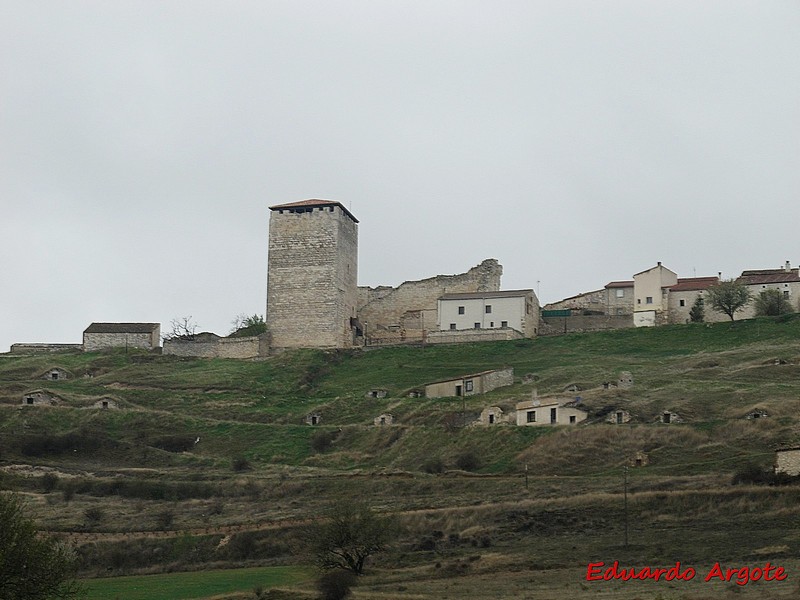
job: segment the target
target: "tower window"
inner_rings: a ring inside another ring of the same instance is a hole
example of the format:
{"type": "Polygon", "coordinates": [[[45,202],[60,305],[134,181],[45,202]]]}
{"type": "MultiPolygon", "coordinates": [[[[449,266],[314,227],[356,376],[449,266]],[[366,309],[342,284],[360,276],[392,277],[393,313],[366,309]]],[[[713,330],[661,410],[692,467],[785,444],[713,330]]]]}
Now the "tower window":
{"type": "Polygon", "coordinates": [[[458,314],[461,315],[465,314],[465,307],[463,306],[459,306],[458,309],[458,314]]]}

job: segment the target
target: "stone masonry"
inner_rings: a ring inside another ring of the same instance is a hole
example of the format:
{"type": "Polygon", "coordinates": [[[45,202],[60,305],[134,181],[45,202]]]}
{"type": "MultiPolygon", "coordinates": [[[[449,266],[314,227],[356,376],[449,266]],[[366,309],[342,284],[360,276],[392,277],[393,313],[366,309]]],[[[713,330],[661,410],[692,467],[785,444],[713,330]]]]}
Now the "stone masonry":
{"type": "Polygon", "coordinates": [[[340,348],[353,346],[356,327],[358,221],[341,203],[324,200],[307,200],[298,202],[270,207],[267,306],[266,320],[272,339],[272,350],[292,348],[340,348]]]}
{"type": "Polygon", "coordinates": [[[388,333],[402,328],[408,336],[414,337],[410,330],[419,332],[438,329],[436,319],[438,298],[447,293],[457,293],[499,291],[502,267],[496,259],[487,259],[465,273],[453,275],[440,275],[422,280],[405,282],[395,288],[390,286],[381,286],[374,288],[362,286],[358,288],[358,320],[366,326],[366,338],[377,338],[386,337],[388,333]]]}

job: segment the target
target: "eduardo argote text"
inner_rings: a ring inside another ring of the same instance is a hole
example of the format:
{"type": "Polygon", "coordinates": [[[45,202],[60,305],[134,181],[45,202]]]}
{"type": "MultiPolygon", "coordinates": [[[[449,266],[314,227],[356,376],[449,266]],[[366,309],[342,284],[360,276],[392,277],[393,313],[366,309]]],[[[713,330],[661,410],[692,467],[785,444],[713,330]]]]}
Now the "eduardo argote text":
{"type": "MultiPolygon", "coordinates": [[[[641,580],[668,581],[688,581],[694,579],[698,575],[697,570],[692,567],[684,567],[679,561],[670,567],[621,567],[618,561],[608,564],[604,562],[594,562],[587,564],[586,581],[641,580]]],[[[743,586],[754,581],[784,581],[788,576],[783,566],[774,565],[767,561],[763,566],[751,566],[727,567],[717,562],[707,572],[701,571],[700,575],[705,582],[716,581],[734,582],[738,585],[743,586]]]]}

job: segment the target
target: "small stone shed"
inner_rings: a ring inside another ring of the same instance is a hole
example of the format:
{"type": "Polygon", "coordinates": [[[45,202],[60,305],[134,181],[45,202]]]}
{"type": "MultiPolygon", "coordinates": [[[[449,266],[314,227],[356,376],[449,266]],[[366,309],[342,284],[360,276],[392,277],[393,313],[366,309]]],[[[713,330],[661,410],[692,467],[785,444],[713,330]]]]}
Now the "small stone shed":
{"type": "Polygon", "coordinates": [[[619,424],[623,424],[631,422],[631,416],[629,412],[625,410],[618,409],[610,412],[606,419],[606,423],[619,424]]]}
{"type": "Polygon", "coordinates": [[[588,416],[587,412],[573,406],[569,406],[567,401],[551,400],[541,400],[536,398],[516,403],[516,425],[521,426],[562,425],[574,425],[585,420],[588,416]]]}
{"type": "Polygon", "coordinates": [[[119,403],[115,399],[108,397],[104,397],[94,403],[90,408],[103,410],[112,409],[120,409],[119,403]]]}
{"type": "Polygon", "coordinates": [[[34,390],[28,392],[23,395],[22,402],[23,406],[55,406],[61,403],[61,399],[57,396],[44,390],[34,390]]]}
{"type": "Polygon", "coordinates": [[[756,409],[746,414],[745,418],[749,420],[767,418],[769,414],[765,410],[761,409],[756,409]]]}
{"type": "Polygon", "coordinates": [[[394,416],[388,413],[384,413],[375,417],[373,421],[375,426],[383,426],[392,425],[394,420],[394,416]]]}
{"type": "Polygon", "coordinates": [[[776,473],[784,473],[790,476],[796,476],[800,475],[800,446],[780,448],[776,450],[774,469],[776,473]]]}
{"type": "Polygon", "coordinates": [[[380,388],[370,389],[367,393],[366,391],[365,397],[381,399],[386,397],[388,393],[387,389],[380,388]]]}
{"type": "Polygon", "coordinates": [[[88,352],[112,348],[138,348],[150,350],[160,347],[160,323],[92,323],[83,333],[83,350],[88,352]]]}
{"type": "Polygon", "coordinates": [[[315,426],[320,424],[322,419],[322,415],[317,412],[306,415],[305,419],[305,423],[309,425],[315,426]]]}
{"type": "Polygon", "coordinates": [[[649,459],[647,454],[642,451],[638,451],[630,458],[628,462],[629,466],[634,467],[644,467],[649,463],[649,459]]]}
{"type": "Polygon", "coordinates": [[[677,413],[670,411],[663,411],[659,416],[659,422],[666,424],[679,423],[683,422],[681,418],[677,413]]]}
{"type": "Polygon", "coordinates": [[[504,369],[490,370],[425,384],[424,389],[424,395],[429,398],[468,396],[485,393],[501,387],[514,385],[513,367],[504,369]]]}
{"type": "Polygon", "coordinates": [[[70,378],[70,374],[67,370],[60,367],[53,367],[44,372],[40,378],[43,379],[53,381],[65,380],[70,378]]]}
{"type": "Polygon", "coordinates": [[[626,389],[633,387],[633,377],[630,371],[622,371],[619,375],[617,385],[619,388],[626,389]]]}
{"type": "Polygon", "coordinates": [[[499,407],[495,406],[490,406],[485,408],[484,408],[479,417],[478,424],[485,425],[493,425],[506,422],[507,420],[503,410],[499,407]]]}

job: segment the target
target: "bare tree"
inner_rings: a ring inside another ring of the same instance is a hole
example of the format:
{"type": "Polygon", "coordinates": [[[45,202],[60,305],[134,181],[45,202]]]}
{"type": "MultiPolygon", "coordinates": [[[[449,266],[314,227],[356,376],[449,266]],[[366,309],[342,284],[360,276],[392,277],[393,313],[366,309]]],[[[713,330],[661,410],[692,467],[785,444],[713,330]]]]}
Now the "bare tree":
{"type": "Polygon", "coordinates": [[[198,326],[196,322],[194,322],[192,316],[188,316],[172,318],[171,323],[171,331],[163,336],[163,340],[183,339],[188,340],[194,339],[198,326]]]}

